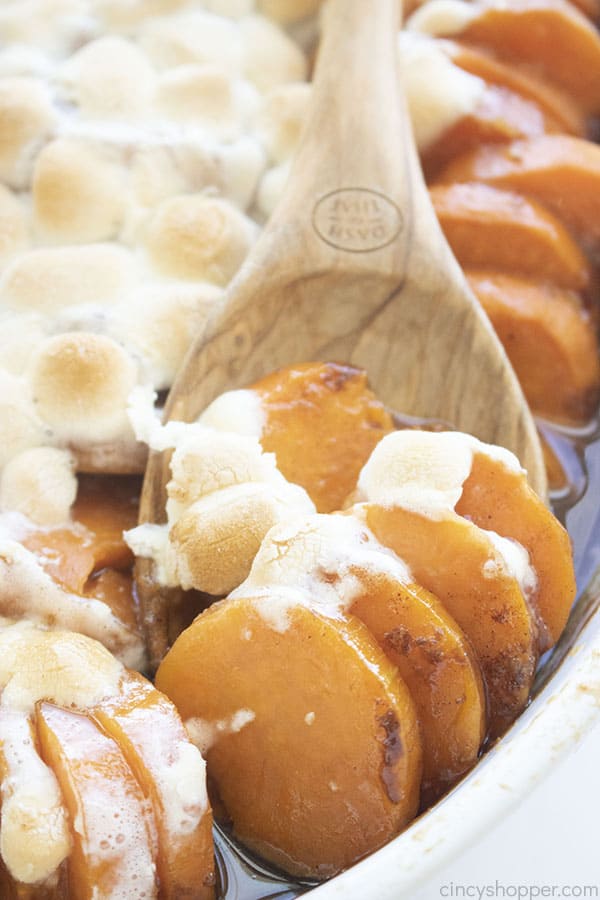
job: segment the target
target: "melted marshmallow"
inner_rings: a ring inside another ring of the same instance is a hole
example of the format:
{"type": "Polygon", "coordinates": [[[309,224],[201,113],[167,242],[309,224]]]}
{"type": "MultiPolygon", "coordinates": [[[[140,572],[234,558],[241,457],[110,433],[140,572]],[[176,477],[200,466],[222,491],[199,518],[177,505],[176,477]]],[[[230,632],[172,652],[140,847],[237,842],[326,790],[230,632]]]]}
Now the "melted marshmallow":
{"type": "Polygon", "coordinates": [[[262,413],[254,391],[231,391],[214,402],[196,423],[169,422],[165,427],[159,424],[143,396],[139,396],[132,414],[137,436],[146,438],[152,447],[164,449],[176,443],[170,462],[172,477],[167,486],[167,524],[159,526],[144,524],[125,533],[125,539],[135,555],[153,559],[157,581],[166,586],[201,590],[214,595],[223,595],[234,589],[247,575],[262,538],[273,525],[292,516],[314,511],[314,505],[303,488],[288,482],[277,469],[274,455],[263,451],[255,434],[262,426],[262,413]],[[236,416],[238,405],[247,413],[236,416]]]}
{"type": "Polygon", "coordinates": [[[248,709],[239,709],[230,716],[224,719],[211,721],[193,717],[186,720],[185,726],[191,741],[197,746],[204,757],[208,752],[222,737],[237,733],[249,724],[255,719],[255,713],[248,709]]]}
{"type": "Polygon", "coordinates": [[[428,517],[438,519],[445,518],[449,510],[453,510],[462,494],[462,487],[470,473],[474,453],[480,453],[492,457],[512,472],[524,472],[517,459],[509,450],[483,443],[470,435],[458,432],[443,432],[437,433],[414,430],[403,430],[386,435],[373,450],[358,479],[357,498],[385,506],[399,506],[428,517]]]}
{"type": "Polygon", "coordinates": [[[265,536],[246,579],[230,596],[253,598],[255,607],[263,619],[276,631],[283,632],[289,626],[289,611],[299,605],[307,606],[329,616],[337,616],[346,611],[364,590],[368,577],[384,575],[404,585],[412,581],[409,569],[391,550],[382,546],[366,526],[352,515],[330,514],[316,514],[276,526],[265,536]]]}
{"type": "Polygon", "coordinates": [[[29,716],[21,711],[11,710],[1,706],[0,711],[0,742],[6,773],[1,785],[2,803],[2,816],[0,824],[0,854],[11,875],[18,881],[30,884],[49,878],[68,855],[71,845],[67,818],[58,784],[53,773],[43,762],[36,751],[29,716]]]}

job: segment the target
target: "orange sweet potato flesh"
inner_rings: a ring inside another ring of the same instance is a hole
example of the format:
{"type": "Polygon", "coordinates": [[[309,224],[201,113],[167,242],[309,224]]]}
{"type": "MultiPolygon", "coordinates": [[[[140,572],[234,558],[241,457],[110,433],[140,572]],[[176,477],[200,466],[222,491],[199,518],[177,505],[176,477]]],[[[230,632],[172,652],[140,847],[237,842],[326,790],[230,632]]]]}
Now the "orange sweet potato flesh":
{"type": "Polygon", "coordinates": [[[600,37],[593,25],[570,4],[561,0],[503,0],[502,4],[494,0],[481,0],[477,4],[480,12],[460,34],[460,39],[490,50],[501,59],[513,62],[520,66],[530,66],[533,70],[570,93],[587,113],[594,114],[600,111],[600,37]]]}
{"type": "Polygon", "coordinates": [[[481,527],[517,541],[527,549],[538,578],[538,588],[531,600],[542,622],[539,632],[539,649],[542,653],[557,641],[565,625],[575,596],[576,588],[570,541],[567,532],[528,484],[524,476],[509,470],[500,463],[482,454],[475,454],[471,472],[463,487],[462,495],[456,507],[458,513],[465,516],[481,527]]]}
{"type": "Polygon", "coordinates": [[[475,763],[486,732],[486,701],[479,665],[468,640],[444,607],[432,594],[415,584],[404,585],[388,576],[360,573],[364,588],[349,610],[367,626],[390,660],[396,665],[410,692],[416,708],[421,728],[423,744],[423,774],[421,790],[422,807],[427,807],[458,780],[475,763]]]}
{"type": "Polygon", "coordinates": [[[154,889],[153,858],[155,850],[155,825],[153,817],[144,804],[144,796],[116,743],[102,733],[96,724],[85,715],[42,702],[36,705],[36,725],[43,758],[56,775],[72,825],[73,846],[67,862],[70,895],[80,900],[91,900],[99,896],[125,895],[132,900],[141,896],[144,890],[151,896],[154,889]]]}
{"type": "Polygon", "coordinates": [[[115,477],[79,475],[78,494],[72,511],[74,520],[89,529],[94,535],[93,543],[95,559],[95,569],[106,567],[125,569],[133,563],[132,553],[123,540],[123,532],[137,525],[139,497],[141,486],[141,479],[134,477],[115,477]]]}
{"type": "Polygon", "coordinates": [[[279,469],[288,480],[304,487],[320,512],[330,512],[341,508],[343,502],[354,488],[360,471],[374,447],[394,426],[390,415],[368,387],[366,374],[361,370],[350,366],[316,362],[293,366],[273,373],[255,384],[252,388],[260,394],[266,421],[260,440],[265,451],[275,453],[279,469]]]}
{"type": "Polygon", "coordinates": [[[524,98],[531,100],[556,122],[561,132],[581,137],[586,135],[586,121],[575,99],[541,78],[531,71],[526,72],[512,65],[503,62],[481,48],[469,46],[458,41],[444,41],[443,45],[455,65],[491,84],[505,87],[524,98]]]}
{"type": "Polygon", "coordinates": [[[522,97],[506,88],[488,84],[474,111],[465,115],[445,131],[440,138],[431,145],[426,147],[420,155],[423,168],[427,181],[433,179],[444,166],[455,157],[463,154],[485,143],[507,143],[520,138],[527,138],[561,131],[560,123],[540,108],[535,102],[522,97]]]}
{"type": "Polygon", "coordinates": [[[155,684],[173,700],[183,718],[223,724],[218,739],[206,752],[207,766],[238,838],[261,855],[292,874],[321,878],[334,874],[389,840],[407,824],[418,810],[421,769],[421,743],[414,705],[400,676],[364,625],[353,617],[329,619],[303,606],[288,607],[286,630],[277,630],[258,611],[252,598],[223,600],[199,616],[177,640],[159,667],[155,684]],[[237,732],[223,725],[242,710],[252,719],[237,732]]]}
{"type": "Polygon", "coordinates": [[[440,224],[456,258],[463,268],[483,268],[531,276],[576,291],[583,291],[589,287],[592,276],[590,264],[567,230],[558,219],[538,203],[512,191],[502,190],[478,183],[458,183],[447,185],[435,185],[430,190],[430,196],[440,224]]]}
{"type": "Polygon", "coordinates": [[[394,550],[408,565],[416,582],[436,595],[470,640],[478,659],[488,692],[490,734],[495,737],[504,732],[526,706],[537,663],[537,639],[535,623],[517,581],[488,562],[497,558],[490,540],[477,526],[454,514],[438,520],[398,507],[384,507],[373,504],[365,504],[366,522],[380,542],[394,550]]]}
{"type": "Polygon", "coordinates": [[[440,175],[439,181],[443,183],[479,181],[497,187],[519,192],[538,201],[552,211],[574,235],[584,249],[593,255],[600,255],[600,217],[598,211],[600,200],[600,146],[588,141],[564,135],[544,135],[538,138],[516,141],[506,145],[491,145],[483,146],[453,160],[440,175]]]}
{"type": "Polygon", "coordinates": [[[572,292],[549,285],[495,272],[467,272],[469,284],[489,317],[508,355],[531,407],[540,416],[574,426],[588,421],[596,409],[600,395],[600,365],[596,334],[589,315],[572,292]]]}
{"type": "Polygon", "coordinates": [[[157,775],[157,752],[166,759],[177,759],[180,745],[188,741],[187,734],[173,705],[142,676],[129,672],[122,681],[120,695],[104,702],[92,712],[94,718],[117,743],[154,811],[158,834],[157,870],[160,884],[162,900],[177,900],[184,897],[190,900],[212,900],[215,880],[212,831],[212,815],[209,806],[196,827],[183,834],[171,831],[166,812],[170,798],[157,775]]]}
{"type": "Polygon", "coordinates": [[[73,524],[31,531],[21,540],[25,547],[35,554],[49,575],[68,591],[82,596],[95,598],[109,605],[114,614],[127,626],[135,630],[138,628],[132,590],[132,578],[129,570],[133,561],[133,555],[123,539],[123,531],[136,525],[140,482],[138,478],[80,475],[76,500],[72,510],[73,524]]]}

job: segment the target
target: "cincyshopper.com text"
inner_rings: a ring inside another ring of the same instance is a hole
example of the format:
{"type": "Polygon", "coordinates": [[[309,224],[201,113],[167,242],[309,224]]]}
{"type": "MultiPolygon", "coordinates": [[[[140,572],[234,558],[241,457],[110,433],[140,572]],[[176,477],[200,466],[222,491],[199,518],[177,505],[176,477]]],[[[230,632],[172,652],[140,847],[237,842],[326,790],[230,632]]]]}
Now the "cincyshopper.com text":
{"type": "Polygon", "coordinates": [[[565,884],[561,885],[551,884],[507,884],[497,880],[493,883],[481,884],[463,884],[452,882],[441,885],[439,891],[440,897],[449,900],[460,900],[464,898],[471,900],[486,900],[486,898],[508,898],[508,900],[539,900],[539,898],[554,898],[560,900],[579,898],[600,898],[600,885],[565,884]]]}

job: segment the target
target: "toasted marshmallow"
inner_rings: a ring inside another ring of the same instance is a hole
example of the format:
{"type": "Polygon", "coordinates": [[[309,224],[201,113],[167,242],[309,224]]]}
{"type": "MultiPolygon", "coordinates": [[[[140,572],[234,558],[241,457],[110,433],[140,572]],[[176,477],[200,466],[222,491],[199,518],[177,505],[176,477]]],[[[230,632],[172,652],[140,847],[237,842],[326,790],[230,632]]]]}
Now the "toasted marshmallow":
{"type": "Polygon", "coordinates": [[[173,277],[204,280],[220,285],[225,285],[237,271],[249,249],[255,234],[255,225],[233,206],[225,201],[199,194],[172,198],[160,205],[149,225],[146,243],[152,260],[159,270],[173,277]]]}
{"type": "Polygon", "coordinates": [[[185,12],[165,19],[158,18],[149,20],[140,30],[140,44],[152,62],[161,70],[193,63],[213,63],[221,66],[232,75],[241,74],[243,54],[242,36],[237,24],[206,12],[199,11],[185,12]]]}
{"type": "Polygon", "coordinates": [[[72,102],[76,103],[83,115],[93,118],[119,119],[143,117],[150,108],[155,88],[155,73],[145,54],[130,41],[120,37],[107,36],[88,43],[68,60],[59,74],[60,81],[72,102]]]}
{"type": "Polygon", "coordinates": [[[484,444],[468,434],[456,432],[431,432],[415,430],[402,430],[386,435],[374,449],[359,476],[356,498],[386,506],[399,506],[433,518],[444,518],[456,505],[462,493],[462,487],[470,473],[474,453],[483,453],[499,461],[511,471],[523,471],[517,459],[511,452],[500,447],[484,444]]]}
{"type": "MultiPolygon", "coordinates": [[[[191,423],[172,422],[163,427],[148,419],[142,408],[143,400],[140,396],[133,409],[137,435],[145,437],[153,447],[176,446],[171,461],[172,478],[167,485],[167,525],[142,525],[125,533],[125,539],[136,555],[153,559],[156,579],[161,584],[199,590],[216,595],[228,593],[246,577],[262,539],[273,525],[292,516],[315,512],[314,505],[303,488],[288,482],[277,469],[274,455],[264,453],[256,437],[212,428],[201,422],[191,423]]],[[[248,391],[230,393],[253,394],[248,391]]]]}
{"type": "Polygon", "coordinates": [[[82,634],[43,630],[26,621],[0,631],[0,684],[2,688],[2,706],[31,713],[37,701],[43,699],[68,707],[73,705],[84,708],[94,705],[117,691],[123,672],[123,665],[100,643],[82,634]]]}
{"type": "Polygon", "coordinates": [[[108,240],[117,234],[124,216],[123,188],[123,176],[118,167],[104,159],[94,150],[75,140],[59,139],[47,145],[37,159],[33,175],[32,193],[35,223],[45,237],[78,243],[89,241],[108,240]]]}
{"type": "Polygon", "coordinates": [[[36,410],[41,419],[49,425],[58,439],[74,443],[86,443],[112,440],[130,432],[126,411],[128,395],[137,381],[137,368],[123,348],[108,337],[82,332],[72,332],[50,338],[43,344],[34,363],[31,381],[36,410]]]}
{"type": "Polygon", "coordinates": [[[14,78],[3,79],[0,83],[0,178],[10,186],[16,189],[23,189],[28,185],[34,155],[48,138],[55,123],[55,114],[53,110],[48,89],[43,82],[33,78],[14,78]]]}
{"type": "Polygon", "coordinates": [[[156,100],[157,109],[176,121],[184,122],[207,131],[223,141],[239,136],[246,121],[258,105],[258,94],[249,83],[231,77],[225,70],[213,64],[180,66],[165,73],[160,80],[157,91],[156,100]]]}
{"type": "Polygon", "coordinates": [[[0,185],[0,268],[4,265],[7,260],[26,247],[29,239],[29,233],[28,220],[24,206],[8,188],[0,185]]]}
{"type": "Polygon", "coordinates": [[[127,4],[120,0],[95,0],[95,7],[105,26],[112,30],[130,30],[145,20],[176,12],[188,4],[190,0],[128,0],[127,4]]]}
{"type": "Polygon", "coordinates": [[[205,282],[194,283],[168,282],[168,283],[143,286],[111,312],[106,324],[107,333],[122,344],[139,363],[142,381],[157,390],[169,388],[192,341],[201,331],[210,313],[222,298],[223,291],[215,285],[205,282]]]}
{"type": "Polygon", "coordinates": [[[461,0],[430,0],[430,2],[424,3],[409,17],[404,26],[406,30],[420,32],[434,36],[439,35],[449,36],[460,34],[471,21],[477,16],[478,12],[476,4],[465,3],[461,0]]]}
{"type": "Polygon", "coordinates": [[[229,487],[254,482],[269,482],[283,484],[283,480],[278,478],[273,455],[263,453],[258,440],[226,432],[220,433],[207,428],[205,442],[198,438],[178,448],[172,457],[171,468],[172,476],[167,486],[168,501],[167,510],[170,519],[175,520],[189,507],[205,496],[229,487]]]}
{"type": "Polygon", "coordinates": [[[283,163],[291,158],[297,148],[307,115],[311,96],[311,88],[309,84],[302,82],[281,85],[270,91],[265,97],[263,106],[257,120],[257,133],[266,148],[271,159],[277,164],[283,163]]]}
{"type": "Polygon", "coordinates": [[[41,421],[35,414],[28,384],[25,380],[0,369],[0,431],[2,438],[0,445],[0,468],[4,465],[15,455],[31,447],[39,446],[45,443],[47,439],[47,434],[41,421]]]}
{"type": "Polygon", "coordinates": [[[213,400],[200,416],[198,421],[201,425],[221,431],[228,431],[238,435],[242,435],[259,438],[265,425],[266,417],[259,392],[251,389],[239,389],[225,392],[213,400]]]}
{"type": "Polygon", "coordinates": [[[306,494],[300,487],[290,484],[274,485],[257,482],[235,485],[211,493],[191,505],[170,529],[169,537],[175,552],[178,583],[185,589],[195,588],[216,595],[226,594],[239,585],[247,575],[264,536],[274,524],[306,508],[306,494]]]}
{"type": "Polygon", "coordinates": [[[268,170],[263,177],[260,184],[257,197],[257,207],[261,215],[266,219],[272,214],[283,193],[289,177],[291,166],[289,161],[268,170]]]}
{"type": "Polygon", "coordinates": [[[305,81],[307,74],[307,64],[304,55],[295,43],[279,28],[263,16],[250,16],[240,21],[240,29],[243,40],[243,71],[246,77],[256,85],[263,92],[287,82],[305,81]]]}
{"type": "Polygon", "coordinates": [[[319,10],[324,0],[258,0],[258,10],[264,15],[279,22],[284,25],[288,25],[309,17],[315,15],[319,10]]]}
{"type": "MultiPolygon", "coordinates": [[[[0,359],[1,363],[0,376],[0,384],[2,380],[2,369],[5,373],[19,376],[24,374],[28,367],[30,359],[37,351],[38,346],[50,333],[51,325],[47,317],[37,312],[15,314],[12,310],[5,308],[0,316],[0,359]]],[[[0,303],[4,302],[0,287],[0,303]]]]}
{"type": "Polygon", "coordinates": [[[77,493],[77,480],[74,473],[75,460],[69,451],[50,447],[36,447],[24,451],[10,459],[0,477],[0,507],[4,510],[13,510],[21,513],[37,524],[47,526],[68,522],[70,518],[70,510],[77,493]]]}
{"type": "Polygon", "coordinates": [[[117,245],[105,244],[71,246],[36,249],[22,255],[7,269],[0,285],[0,296],[3,304],[24,311],[33,310],[52,315],[71,305],[100,304],[104,306],[125,295],[134,286],[136,274],[131,253],[117,245]]]}

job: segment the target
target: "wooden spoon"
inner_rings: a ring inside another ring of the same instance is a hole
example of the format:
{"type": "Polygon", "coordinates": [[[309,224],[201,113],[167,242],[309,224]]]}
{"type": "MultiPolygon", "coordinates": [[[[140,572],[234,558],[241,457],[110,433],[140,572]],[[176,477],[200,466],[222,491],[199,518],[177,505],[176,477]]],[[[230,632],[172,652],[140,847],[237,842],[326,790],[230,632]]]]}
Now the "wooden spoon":
{"type": "MultiPolygon", "coordinates": [[[[231,285],[225,301],[188,353],[168,398],[164,418],[191,421],[222,391],[245,386],[283,365],[312,360],[348,362],[366,368],[373,391],[391,408],[407,414],[441,419],[488,442],[499,443],[514,451],[528,470],[531,483],[542,495],[546,489],[545,468],[535,426],[517,381],[491,325],[474,298],[442,234],[424,184],[399,79],[397,34],[399,27],[399,0],[377,0],[375,15],[372,0],[328,0],[315,76],[311,111],[286,190],[254,249],[231,285]]],[[[152,663],[157,664],[167,648],[170,593],[157,588],[149,561],[141,560],[137,567],[138,587],[152,663]]],[[[165,485],[170,476],[168,454],[152,454],[148,460],[139,521],[165,522],[165,485]]]]}

